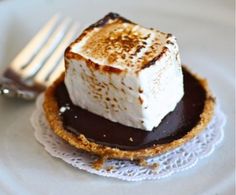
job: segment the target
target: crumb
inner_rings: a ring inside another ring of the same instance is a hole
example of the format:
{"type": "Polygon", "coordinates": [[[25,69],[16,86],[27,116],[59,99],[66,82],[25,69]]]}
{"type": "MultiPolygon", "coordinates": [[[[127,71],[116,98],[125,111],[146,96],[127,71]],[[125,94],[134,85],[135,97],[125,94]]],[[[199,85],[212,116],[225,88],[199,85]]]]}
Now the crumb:
{"type": "Polygon", "coordinates": [[[144,159],[139,159],[138,161],[137,159],[137,164],[140,166],[147,167],[153,170],[154,170],[158,169],[159,165],[160,164],[156,163],[148,164],[146,160],[144,159]]]}
{"type": "Polygon", "coordinates": [[[159,164],[158,163],[154,163],[149,166],[149,167],[154,170],[158,169],[159,168],[159,164]]]}
{"type": "Polygon", "coordinates": [[[77,119],[79,117],[76,115],[73,117],[77,119]]]}
{"type": "Polygon", "coordinates": [[[66,107],[61,107],[59,111],[61,112],[59,113],[64,113],[66,111],[66,107]]]}
{"type": "Polygon", "coordinates": [[[137,161],[138,165],[141,166],[147,166],[148,165],[145,159],[140,159],[138,160],[137,161]]]}
{"type": "Polygon", "coordinates": [[[133,138],[131,137],[128,139],[132,142],[133,142],[133,138]]]}
{"type": "Polygon", "coordinates": [[[92,167],[97,170],[100,170],[103,166],[103,165],[107,158],[106,156],[101,156],[103,157],[100,157],[92,163],[92,167]]]}
{"type": "Polygon", "coordinates": [[[106,171],[110,172],[110,171],[114,169],[114,167],[112,166],[108,166],[106,169],[106,171]]]}
{"type": "Polygon", "coordinates": [[[105,133],[104,135],[103,133],[103,137],[106,137],[105,133]]]}

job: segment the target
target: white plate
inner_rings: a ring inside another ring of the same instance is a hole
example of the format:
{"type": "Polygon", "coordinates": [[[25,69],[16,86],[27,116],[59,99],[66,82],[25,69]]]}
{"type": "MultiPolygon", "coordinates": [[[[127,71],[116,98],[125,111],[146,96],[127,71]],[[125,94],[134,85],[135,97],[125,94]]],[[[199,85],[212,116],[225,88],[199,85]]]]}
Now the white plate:
{"type": "Polygon", "coordinates": [[[41,1],[5,0],[0,2],[0,63],[1,69],[8,64],[11,60],[46,21],[56,12],[61,13],[85,24],[89,24],[97,20],[110,11],[115,11],[145,26],[155,27],[167,32],[171,32],[177,36],[181,51],[182,61],[195,71],[208,78],[211,88],[220,100],[223,109],[227,116],[228,121],[225,127],[225,137],[223,142],[211,156],[200,161],[194,168],[162,180],[132,183],[96,176],[76,169],[58,159],[51,157],[35,139],[33,135],[33,129],[29,121],[30,116],[35,106],[32,102],[28,102],[0,97],[0,194],[124,194],[225,194],[234,194],[234,158],[235,153],[234,140],[235,136],[234,127],[234,86],[234,1],[189,1],[185,0],[171,1],[157,1],[153,0],[137,1],[120,0],[116,1],[103,0],[79,1],[47,0],[41,1]]]}

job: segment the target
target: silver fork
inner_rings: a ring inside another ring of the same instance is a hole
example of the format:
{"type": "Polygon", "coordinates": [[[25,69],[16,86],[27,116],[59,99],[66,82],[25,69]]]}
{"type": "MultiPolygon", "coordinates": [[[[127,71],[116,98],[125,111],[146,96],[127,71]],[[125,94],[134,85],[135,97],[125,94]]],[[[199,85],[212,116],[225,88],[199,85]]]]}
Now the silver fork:
{"type": "Polygon", "coordinates": [[[63,58],[64,50],[75,37],[79,30],[79,24],[74,22],[68,18],[61,19],[60,15],[55,15],[46,24],[33,38],[25,47],[15,58],[6,69],[2,74],[0,78],[0,94],[10,97],[18,97],[29,100],[32,100],[58,77],[64,70],[64,62],[63,58]]]}

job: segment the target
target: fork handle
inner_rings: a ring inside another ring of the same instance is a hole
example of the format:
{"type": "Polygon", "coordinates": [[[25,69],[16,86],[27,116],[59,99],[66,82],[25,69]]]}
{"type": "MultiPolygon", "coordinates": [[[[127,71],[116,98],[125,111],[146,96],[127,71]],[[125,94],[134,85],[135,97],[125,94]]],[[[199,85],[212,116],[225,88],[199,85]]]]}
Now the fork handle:
{"type": "Polygon", "coordinates": [[[41,91],[44,89],[39,86],[40,87],[31,87],[26,85],[22,82],[20,80],[17,76],[12,70],[8,69],[3,73],[3,75],[4,76],[0,77],[0,94],[9,97],[16,97],[21,98],[27,100],[34,100],[41,91]]]}

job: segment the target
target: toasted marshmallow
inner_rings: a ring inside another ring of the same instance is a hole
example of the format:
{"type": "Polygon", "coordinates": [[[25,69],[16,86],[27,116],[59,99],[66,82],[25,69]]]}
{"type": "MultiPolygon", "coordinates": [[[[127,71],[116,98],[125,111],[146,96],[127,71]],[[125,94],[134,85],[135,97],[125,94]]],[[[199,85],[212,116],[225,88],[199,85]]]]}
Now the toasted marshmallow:
{"type": "Polygon", "coordinates": [[[65,83],[71,99],[73,103],[91,112],[104,117],[112,121],[136,128],[149,131],[156,127],[167,114],[172,111],[183,96],[183,78],[178,46],[174,36],[156,30],[148,29],[133,23],[115,13],[111,13],[86,29],[67,49],[65,53],[66,70],[65,79],[65,83]]]}

